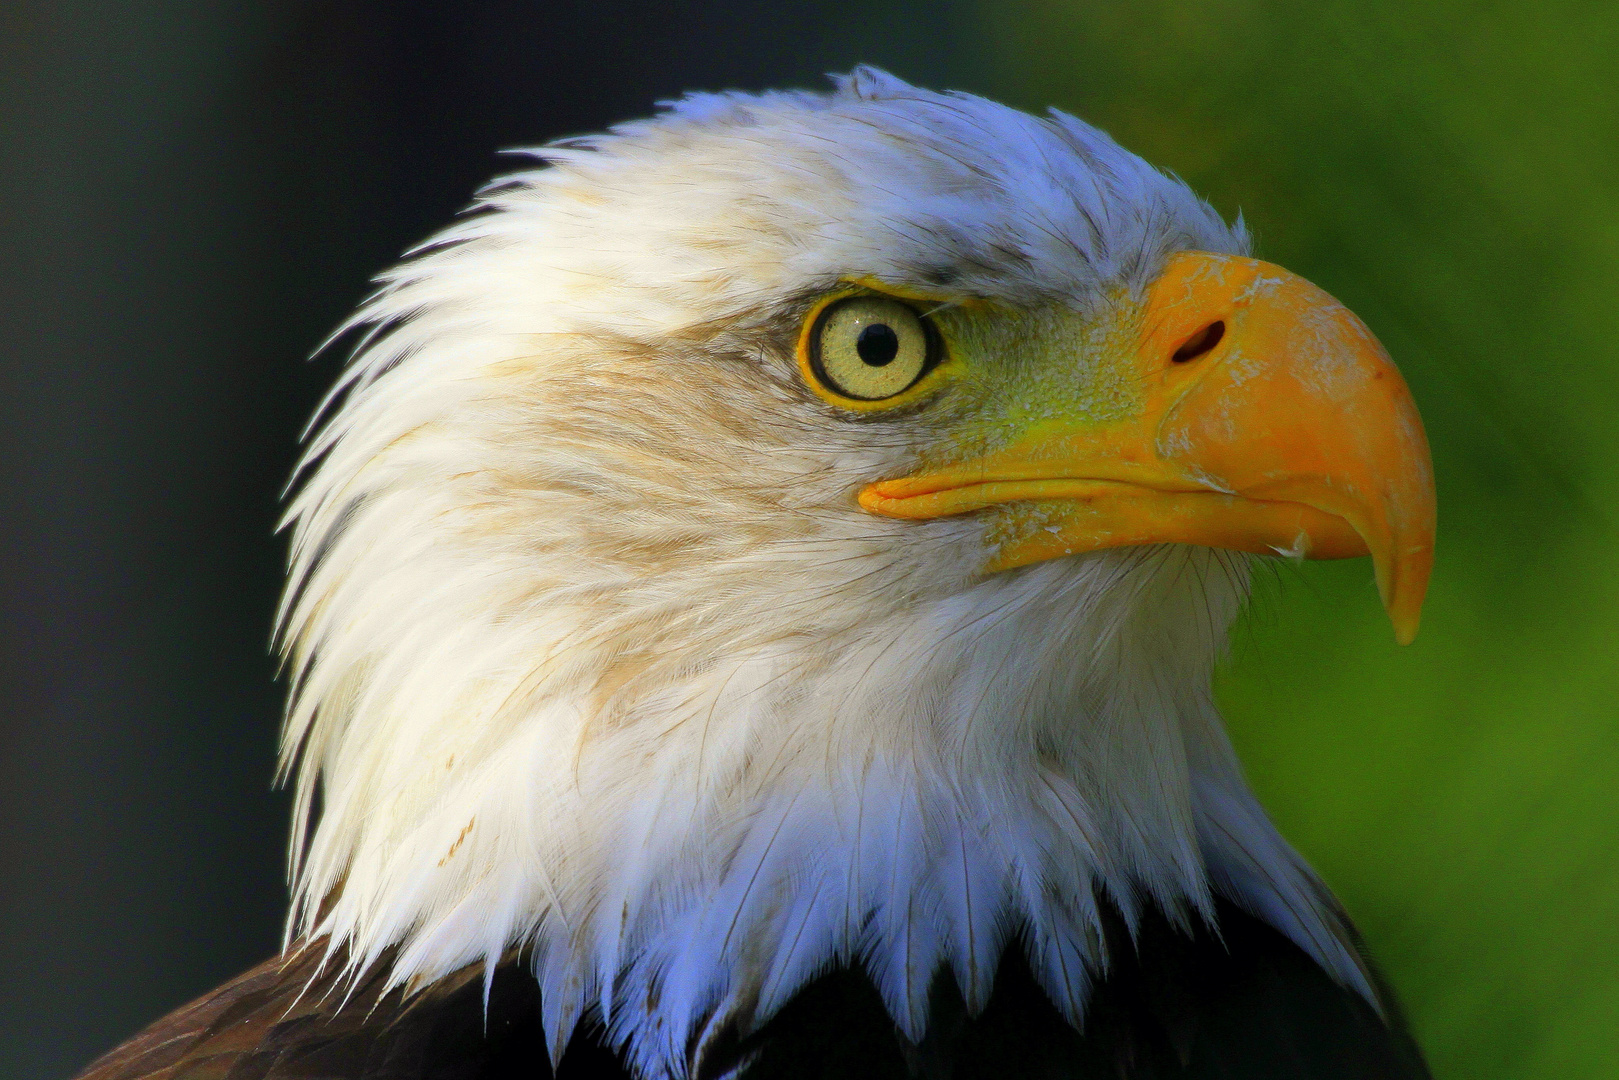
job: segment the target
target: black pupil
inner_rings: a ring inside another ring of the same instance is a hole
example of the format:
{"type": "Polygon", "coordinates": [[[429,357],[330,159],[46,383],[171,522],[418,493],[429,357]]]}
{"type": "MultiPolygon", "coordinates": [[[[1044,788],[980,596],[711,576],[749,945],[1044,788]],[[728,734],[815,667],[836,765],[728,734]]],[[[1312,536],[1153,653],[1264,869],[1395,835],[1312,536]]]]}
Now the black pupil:
{"type": "Polygon", "coordinates": [[[860,358],[865,364],[876,367],[885,366],[894,360],[899,350],[899,342],[898,335],[888,324],[874,323],[863,328],[857,339],[856,348],[860,358]]]}

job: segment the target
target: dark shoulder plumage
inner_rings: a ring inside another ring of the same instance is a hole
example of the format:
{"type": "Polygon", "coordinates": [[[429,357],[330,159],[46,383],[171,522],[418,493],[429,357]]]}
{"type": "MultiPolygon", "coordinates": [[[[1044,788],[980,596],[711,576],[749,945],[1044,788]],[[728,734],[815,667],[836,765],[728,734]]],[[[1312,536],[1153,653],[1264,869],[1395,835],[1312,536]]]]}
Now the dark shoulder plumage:
{"type": "Polygon", "coordinates": [[[1082,1031],[1067,1025],[1038,985],[1018,947],[1004,954],[989,1005],[980,1015],[968,1018],[962,997],[947,973],[934,985],[929,1032],[920,1045],[908,1045],[894,1030],[869,979],[846,970],[821,977],[756,1033],[733,1042],[732,1054],[751,1063],[738,1075],[746,1080],[827,1080],[856,1076],[869,1080],[1303,1080],[1425,1080],[1430,1074],[1398,1015],[1386,1022],[1361,996],[1342,987],[1283,935],[1229,903],[1218,903],[1219,933],[1204,927],[1189,937],[1156,912],[1145,917],[1133,942],[1119,919],[1110,928],[1111,969],[1092,991],[1082,1031]]]}
{"type": "MultiPolygon", "coordinates": [[[[929,1033],[919,1046],[900,1036],[869,979],[857,968],[837,969],[816,979],[770,1021],[751,1033],[731,1032],[710,1043],[696,1076],[748,1080],[1096,1080],[1424,1080],[1430,1075],[1399,1019],[1387,1023],[1358,995],[1339,986],[1284,936],[1231,905],[1220,904],[1218,933],[1205,928],[1188,937],[1159,915],[1145,918],[1133,942],[1120,925],[1111,936],[1112,969],[1095,987],[1082,1031],[1065,1023],[1035,981],[1018,947],[1004,955],[990,1003],[982,1014],[970,1018],[951,978],[943,974],[933,990],[929,1033]]],[[[383,993],[382,963],[354,986],[321,967],[321,950],[311,947],[266,963],[158,1023],[91,1066],[79,1080],[542,1080],[552,1076],[539,1017],[537,988],[519,954],[508,955],[496,971],[485,1016],[481,967],[463,970],[408,998],[398,991],[383,993]]],[[[619,1080],[630,1077],[617,1056],[600,1042],[600,1027],[586,1024],[577,1033],[554,1080],[619,1080]]]]}
{"type": "MultiPolygon", "coordinates": [[[[77,1080],[493,1080],[497,1078],[544,1080],[552,1075],[538,1009],[538,987],[516,951],[502,959],[490,988],[486,1015],[482,965],[465,968],[408,997],[400,990],[386,991],[387,955],[355,983],[344,975],[341,956],[323,965],[324,942],[317,942],[268,961],[164,1018],[90,1065],[77,1080]]],[[[555,1080],[629,1080],[617,1057],[597,1044],[583,1025],[555,1080]]]]}

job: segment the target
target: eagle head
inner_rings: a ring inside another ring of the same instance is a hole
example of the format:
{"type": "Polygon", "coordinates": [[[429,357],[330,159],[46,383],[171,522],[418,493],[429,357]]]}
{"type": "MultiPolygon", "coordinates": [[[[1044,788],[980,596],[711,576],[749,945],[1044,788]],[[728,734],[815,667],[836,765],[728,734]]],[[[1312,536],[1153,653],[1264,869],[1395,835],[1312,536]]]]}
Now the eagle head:
{"type": "Polygon", "coordinates": [[[359,970],[385,957],[405,986],[527,948],[556,1052],[582,1014],[604,1020],[645,1073],[676,1072],[718,1023],[757,1024],[828,965],[863,964],[903,1033],[920,1037],[934,976],[952,975],[971,1009],[986,1001],[1001,951],[1016,946],[1063,1015],[1077,1019],[1107,956],[1101,909],[1132,922],[1151,905],[1178,923],[1210,918],[1218,895],[1271,923],[1347,986],[1372,991],[1336,906],[1248,792],[1210,695],[1210,677],[1257,555],[1371,556],[1399,637],[1413,634],[1430,564],[1434,502],[1423,429],[1400,376],[1364,325],[1319,289],[1248,254],[1248,239],[1187,189],[1072,116],[1033,117],[970,95],[927,92],[865,67],[822,93],[690,95],[649,120],[528,152],[538,164],[491,184],[465,218],[412,253],[347,325],[366,331],[304,462],[282,636],[294,680],[285,744],[298,792],[293,934],[327,938],[359,970]]]}

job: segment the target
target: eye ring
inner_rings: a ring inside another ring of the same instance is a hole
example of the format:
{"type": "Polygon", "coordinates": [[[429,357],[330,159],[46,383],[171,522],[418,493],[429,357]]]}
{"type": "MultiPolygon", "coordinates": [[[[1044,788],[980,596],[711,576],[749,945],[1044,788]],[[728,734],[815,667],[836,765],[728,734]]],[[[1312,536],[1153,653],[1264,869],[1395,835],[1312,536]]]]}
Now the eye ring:
{"type": "Polygon", "coordinates": [[[857,409],[888,406],[924,379],[944,358],[944,342],[936,326],[911,305],[893,297],[869,292],[831,298],[814,311],[804,334],[800,351],[807,380],[820,395],[838,404],[857,409]]]}

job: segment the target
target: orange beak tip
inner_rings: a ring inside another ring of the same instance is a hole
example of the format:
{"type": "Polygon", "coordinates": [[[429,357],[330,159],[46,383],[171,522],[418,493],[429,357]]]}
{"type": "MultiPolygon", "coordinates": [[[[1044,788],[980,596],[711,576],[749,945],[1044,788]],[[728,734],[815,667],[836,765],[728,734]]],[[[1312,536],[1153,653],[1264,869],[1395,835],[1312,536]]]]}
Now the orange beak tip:
{"type": "Polygon", "coordinates": [[[1422,594],[1423,590],[1419,590],[1415,596],[1397,596],[1388,606],[1389,615],[1394,629],[1396,640],[1401,646],[1412,644],[1417,635],[1420,625],[1423,600],[1422,594]]]}
{"type": "Polygon", "coordinates": [[[1401,603],[1397,601],[1387,606],[1388,614],[1393,627],[1395,639],[1398,645],[1405,646],[1412,644],[1416,637],[1420,626],[1421,616],[1420,607],[1401,603]]]}
{"type": "Polygon", "coordinates": [[[1418,634],[1431,566],[1431,556],[1424,558],[1427,553],[1413,553],[1411,562],[1397,568],[1385,578],[1383,570],[1379,567],[1379,591],[1393,627],[1397,644],[1410,645],[1418,634]]]}

